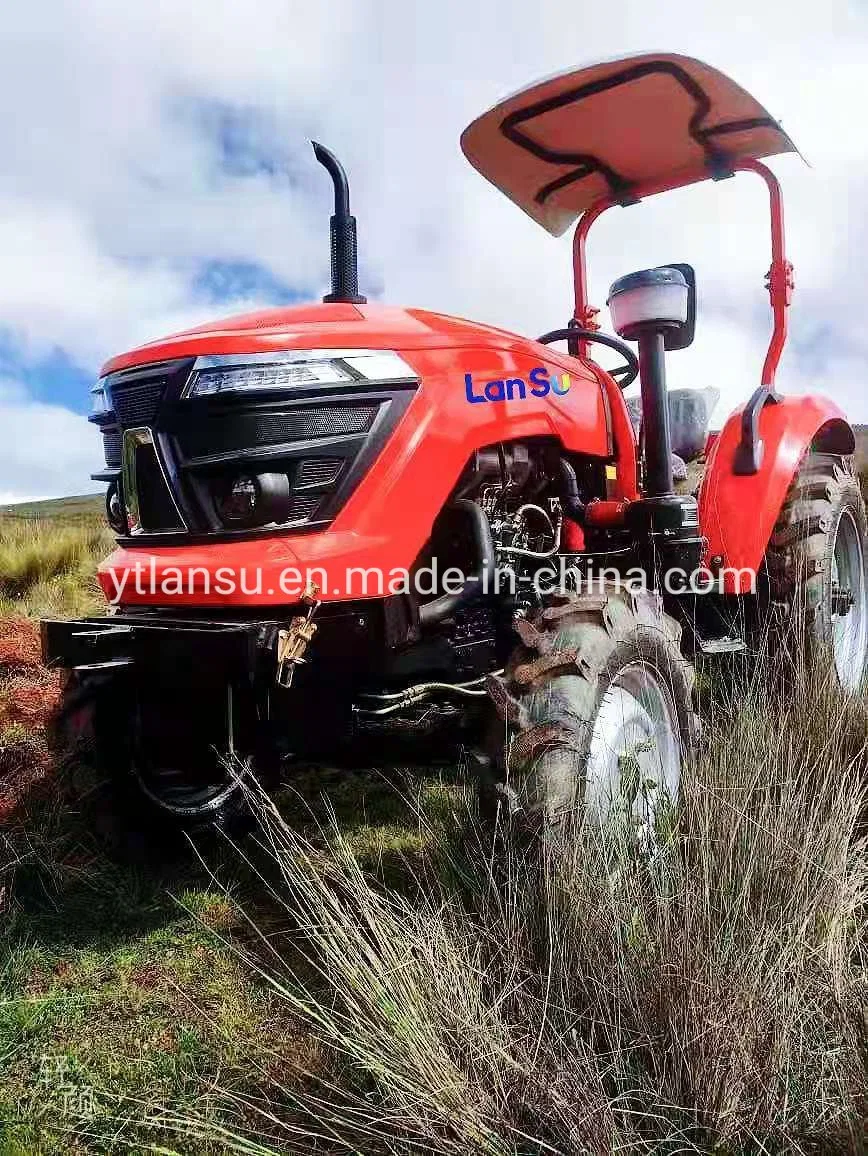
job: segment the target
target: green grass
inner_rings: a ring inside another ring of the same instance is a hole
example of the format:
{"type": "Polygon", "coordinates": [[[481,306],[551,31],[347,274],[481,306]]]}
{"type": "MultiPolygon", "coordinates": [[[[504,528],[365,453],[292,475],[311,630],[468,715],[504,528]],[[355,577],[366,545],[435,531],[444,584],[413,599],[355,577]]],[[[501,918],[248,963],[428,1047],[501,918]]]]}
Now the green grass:
{"type": "Polygon", "coordinates": [[[269,852],[281,872],[273,890],[287,920],[285,929],[265,928],[257,951],[238,946],[284,1008],[308,1028],[331,1061],[331,1082],[294,1090],[274,1079],[267,1100],[245,1101],[258,1128],[227,1134],[183,1111],[175,1115],[179,1130],[226,1140],[233,1152],[308,1153],[310,1131],[335,1143],[335,1150],[394,1156],[411,1152],[516,1156],[628,1152],[647,1156],[864,1153],[868,1115],[868,939],[865,924],[868,878],[864,821],[868,784],[868,717],[863,703],[846,703],[816,680],[777,665],[709,702],[704,740],[683,785],[680,826],[653,857],[621,825],[568,831],[566,841],[532,842],[505,828],[496,854],[473,822],[473,806],[454,793],[449,808],[421,805],[417,817],[428,838],[411,887],[385,888],[335,822],[325,852],[260,799],[269,852]],[[783,674],[789,683],[783,694],[772,685],[783,674]]]}
{"type": "MultiPolygon", "coordinates": [[[[202,1082],[234,1070],[252,1092],[247,1052],[266,1033],[292,1036],[274,1015],[268,996],[249,983],[233,953],[215,943],[211,930],[184,915],[157,892],[118,896],[124,900],[123,915],[110,925],[106,921],[115,906],[94,896],[81,913],[88,933],[77,927],[67,936],[55,922],[30,910],[27,932],[10,945],[0,993],[6,1002],[0,1020],[0,1049],[4,1070],[0,1120],[5,1119],[6,1143],[18,1143],[25,1151],[62,1152],[73,1146],[68,1128],[87,1133],[87,1150],[104,1150],[126,1116],[145,1117],[150,1106],[165,1101],[202,1111],[202,1082]]],[[[232,910],[221,897],[192,889],[185,896],[211,924],[224,925],[232,910]]],[[[135,1124],[124,1129],[125,1142],[145,1137],[145,1130],[135,1124]]]]}
{"type": "MultiPolygon", "coordinates": [[[[142,1123],[162,1107],[216,1125],[244,1126],[248,1115],[226,1099],[227,1088],[251,1102],[273,1094],[273,1080],[318,1068],[320,1046],[242,960],[237,947],[250,941],[249,914],[263,927],[283,928],[285,923],[257,877],[226,846],[207,844],[208,871],[194,859],[159,870],[121,866],[106,860],[78,819],[50,800],[40,802],[7,841],[7,854],[20,860],[14,872],[0,873],[0,887],[9,887],[0,947],[0,1154],[126,1151],[161,1139],[185,1152],[227,1151],[205,1139],[180,1142],[176,1133],[142,1123]]],[[[326,808],[320,791],[330,787],[348,840],[366,867],[396,882],[420,851],[420,836],[405,798],[416,792],[402,776],[359,771],[343,774],[300,773],[281,805],[313,837],[326,808]]]]}
{"type": "Polygon", "coordinates": [[[80,512],[71,517],[47,515],[32,518],[0,511],[0,613],[58,617],[95,613],[106,607],[95,577],[96,566],[113,548],[114,540],[102,517],[92,512],[80,512]]]}

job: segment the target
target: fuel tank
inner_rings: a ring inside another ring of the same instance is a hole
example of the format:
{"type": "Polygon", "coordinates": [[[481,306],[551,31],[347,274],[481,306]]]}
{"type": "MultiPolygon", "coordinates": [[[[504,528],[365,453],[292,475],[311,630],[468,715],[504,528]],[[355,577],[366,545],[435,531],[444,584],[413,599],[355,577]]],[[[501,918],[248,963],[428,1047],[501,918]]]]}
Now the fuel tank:
{"type": "Polygon", "coordinates": [[[433,523],[474,450],[497,442],[542,436],[556,436],[568,450],[620,461],[624,474],[635,473],[635,448],[622,434],[626,410],[612,379],[596,365],[499,329],[438,313],[379,305],[311,304],[249,314],[198,327],[111,359],[102,371],[107,411],[95,417],[106,446],[107,470],[98,477],[118,480],[130,530],[98,571],[105,595],[117,605],[260,606],[286,604],[298,590],[286,572],[325,571],[326,581],[318,580],[323,600],[382,595],[383,589],[347,589],[347,570],[409,570],[427,541],[433,523]],[[281,524],[240,530],[221,524],[213,502],[213,490],[254,469],[290,478],[293,517],[281,524]],[[190,382],[201,369],[274,366],[300,352],[344,366],[343,379],[276,384],[239,388],[192,397],[190,382]],[[389,351],[392,369],[378,380],[376,356],[358,360],[363,351],[389,351]],[[374,367],[354,377],[353,365],[374,367]]]}

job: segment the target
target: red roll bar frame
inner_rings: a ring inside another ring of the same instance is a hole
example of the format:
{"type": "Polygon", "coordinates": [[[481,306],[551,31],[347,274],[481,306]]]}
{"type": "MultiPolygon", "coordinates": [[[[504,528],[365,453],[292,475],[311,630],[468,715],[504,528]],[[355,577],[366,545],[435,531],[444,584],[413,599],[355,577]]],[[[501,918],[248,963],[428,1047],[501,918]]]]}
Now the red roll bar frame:
{"type": "MultiPolygon", "coordinates": [[[[793,266],[786,258],[782,191],[777,178],[767,166],[758,160],[744,158],[733,163],[729,172],[752,171],[762,178],[769,190],[772,261],[764,283],[769,292],[773,318],[773,329],[762,371],[761,384],[771,395],[774,391],[775,375],[787,337],[787,308],[790,304],[794,285],[793,266]]],[[[611,197],[603,197],[586,210],[575,229],[573,244],[575,303],[574,319],[580,327],[592,330],[600,329],[596,319],[600,311],[588,303],[586,243],[591,226],[604,211],[623,202],[611,197]]],[[[631,191],[637,200],[683,185],[670,183],[638,185],[631,191]]],[[[587,356],[587,343],[579,341],[579,352],[581,357],[587,356]]],[[[693,179],[683,184],[695,183],[693,179]]]]}

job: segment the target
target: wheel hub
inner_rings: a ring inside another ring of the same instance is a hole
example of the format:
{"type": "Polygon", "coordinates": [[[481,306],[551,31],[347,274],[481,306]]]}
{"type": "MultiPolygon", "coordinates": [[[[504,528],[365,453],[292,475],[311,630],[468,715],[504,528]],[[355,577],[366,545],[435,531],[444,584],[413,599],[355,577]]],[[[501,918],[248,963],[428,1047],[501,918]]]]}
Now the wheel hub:
{"type": "Polygon", "coordinates": [[[585,793],[586,813],[592,821],[601,824],[620,811],[648,834],[653,834],[664,811],[677,801],[681,771],[681,754],[676,709],[663,677],[649,664],[634,662],[621,669],[606,691],[594,722],[588,758],[585,793]]]}
{"type": "Polygon", "coordinates": [[[847,588],[841,587],[838,583],[833,581],[832,586],[831,603],[832,616],[847,615],[855,602],[852,591],[847,588]]]}
{"type": "Polygon", "coordinates": [[[833,548],[830,581],[830,604],[832,652],[837,675],[843,688],[848,691],[857,691],[862,683],[868,649],[868,592],[866,588],[863,546],[858,527],[850,510],[846,509],[841,513],[836,530],[833,548]]]}

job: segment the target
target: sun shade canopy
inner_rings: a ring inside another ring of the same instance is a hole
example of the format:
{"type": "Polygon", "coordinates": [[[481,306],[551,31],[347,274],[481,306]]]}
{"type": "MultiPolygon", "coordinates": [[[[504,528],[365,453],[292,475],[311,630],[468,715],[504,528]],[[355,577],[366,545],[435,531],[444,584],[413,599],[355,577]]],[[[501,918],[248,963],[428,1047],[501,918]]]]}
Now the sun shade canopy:
{"type": "Polygon", "coordinates": [[[755,99],[722,73],[694,59],[673,53],[636,56],[563,74],[524,89],[477,118],[461,135],[462,149],[473,166],[551,234],[560,235],[596,200],[608,196],[628,205],[636,199],[636,188],[653,185],[658,191],[728,174],[734,161],[798,151],[786,133],[755,99]]]}

